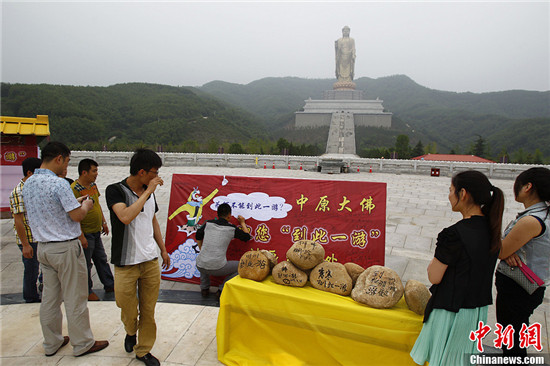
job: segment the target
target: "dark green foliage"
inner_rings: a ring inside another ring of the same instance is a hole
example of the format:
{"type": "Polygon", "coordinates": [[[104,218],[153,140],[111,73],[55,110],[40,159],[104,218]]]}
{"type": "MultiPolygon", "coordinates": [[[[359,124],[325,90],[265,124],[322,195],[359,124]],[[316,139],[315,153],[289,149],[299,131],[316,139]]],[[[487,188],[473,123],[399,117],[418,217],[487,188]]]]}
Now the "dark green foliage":
{"type": "Polygon", "coordinates": [[[238,143],[234,143],[232,144],[231,144],[227,152],[230,154],[244,154],[245,152],[245,151],[242,146],[238,143]]]}
{"type": "Polygon", "coordinates": [[[205,150],[209,150],[209,140],[215,135],[219,140],[218,145],[222,143],[239,142],[245,143],[250,139],[268,136],[267,130],[259,123],[258,119],[248,113],[211,98],[197,95],[191,89],[143,83],[121,84],[108,87],[82,87],[66,86],[6,84],[2,83],[2,114],[21,117],[34,117],[39,114],[49,115],[51,139],[61,141],[73,148],[80,147],[97,147],[102,148],[104,144],[109,149],[132,149],[140,144],[150,147],[161,145],[172,147],[175,151],[200,150],[197,146],[191,146],[186,140],[194,140],[205,150]]]}
{"type": "Polygon", "coordinates": [[[264,118],[266,125],[272,127],[280,118],[293,113],[301,109],[304,104],[304,100],[310,97],[313,99],[322,99],[322,94],[324,90],[332,89],[332,83],[335,82],[328,79],[304,79],[293,77],[286,77],[282,78],[266,78],[255,81],[245,85],[229,83],[221,81],[214,81],[204,85],[199,89],[205,92],[227,102],[243,108],[264,118]]]}
{"type": "Polygon", "coordinates": [[[533,159],[532,163],[535,164],[544,164],[544,158],[542,152],[539,150],[541,149],[536,149],[534,155],[533,154],[533,159]]]}
{"type": "Polygon", "coordinates": [[[507,128],[499,129],[486,139],[494,146],[498,146],[498,150],[503,148],[512,153],[522,148],[527,151],[534,152],[538,148],[544,156],[550,157],[550,117],[540,118],[517,120],[509,121],[507,128]]]}
{"type": "Polygon", "coordinates": [[[316,156],[322,154],[325,150],[318,144],[307,144],[295,145],[284,138],[280,138],[277,142],[275,150],[271,152],[274,154],[297,155],[308,156],[316,156]]]}
{"type": "Polygon", "coordinates": [[[390,151],[386,148],[364,148],[359,151],[358,155],[361,157],[366,158],[390,158],[390,151]]]}
{"type": "Polygon", "coordinates": [[[277,148],[282,151],[283,150],[288,149],[290,147],[290,143],[285,139],[284,138],[280,138],[277,142],[277,148]]]}
{"type": "Polygon", "coordinates": [[[354,80],[358,90],[365,90],[366,99],[374,99],[379,98],[384,100],[384,107],[394,113],[420,116],[431,109],[442,109],[459,110],[476,114],[488,115],[492,114],[512,118],[526,118],[546,116],[550,116],[550,91],[544,92],[516,90],[486,93],[472,93],[468,92],[462,93],[434,90],[421,86],[405,75],[396,75],[374,79],[364,77],[354,80]]]}
{"type": "Polygon", "coordinates": [[[406,159],[410,158],[410,154],[409,137],[406,135],[397,135],[395,146],[395,152],[399,155],[397,155],[399,159],[406,159]]]}
{"type": "Polygon", "coordinates": [[[439,153],[438,149],[437,144],[436,142],[431,142],[425,145],[424,152],[426,154],[435,154],[439,153]]]}
{"type": "Polygon", "coordinates": [[[473,146],[471,150],[471,154],[480,157],[485,157],[485,140],[479,135],[478,134],[478,138],[473,146]]]}
{"type": "Polygon", "coordinates": [[[410,157],[417,157],[423,155],[424,155],[424,147],[421,140],[420,139],[413,149],[411,153],[412,156],[410,157]]]}

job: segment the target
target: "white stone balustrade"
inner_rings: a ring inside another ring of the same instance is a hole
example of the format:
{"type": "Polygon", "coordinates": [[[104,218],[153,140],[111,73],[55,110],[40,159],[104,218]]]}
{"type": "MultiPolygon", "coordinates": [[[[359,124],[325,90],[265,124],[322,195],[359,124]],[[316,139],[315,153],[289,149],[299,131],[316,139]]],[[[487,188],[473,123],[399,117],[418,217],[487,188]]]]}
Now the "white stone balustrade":
{"type": "MultiPolygon", "coordinates": [[[[521,172],[535,165],[529,164],[477,163],[463,162],[429,161],[389,159],[357,158],[344,157],[344,162],[349,168],[349,173],[371,171],[385,173],[430,175],[432,168],[440,169],[440,176],[451,176],[457,172],[471,169],[483,172],[490,178],[513,179],[521,172]]],[[[180,153],[160,152],[159,155],[162,159],[165,166],[194,166],[217,167],[250,168],[265,169],[288,169],[289,165],[292,170],[300,169],[312,171],[317,170],[322,157],[314,156],[270,155],[236,154],[181,153],[180,153]]],[[[128,166],[133,152],[105,151],[72,151],[71,165],[77,165],[82,158],[91,158],[95,160],[101,165],[128,166]]],[[[550,169],[550,165],[544,166],[550,169]]]]}

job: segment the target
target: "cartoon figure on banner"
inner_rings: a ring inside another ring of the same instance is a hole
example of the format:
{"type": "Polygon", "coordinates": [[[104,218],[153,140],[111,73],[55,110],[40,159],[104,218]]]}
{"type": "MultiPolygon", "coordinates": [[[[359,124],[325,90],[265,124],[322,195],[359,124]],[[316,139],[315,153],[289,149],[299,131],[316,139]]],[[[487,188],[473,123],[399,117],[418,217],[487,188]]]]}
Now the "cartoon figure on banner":
{"type": "Polygon", "coordinates": [[[195,260],[198,255],[198,251],[195,250],[196,243],[194,239],[187,239],[186,241],[179,245],[177,249],[170,254],[170,267],[162,272],[163,277],[175,278],[179,278],[183,277],[189,279],[196,277],[200,277],[200,273],[195,266],[195,260]]]}
{"type": "MultiPolygon", "coordinates": [[[[200,190],[196,186],[189,196],[187,202],[174,211],[169,217],[170,221],[179,214],[183,212],[187,212],[187,223],[184,225],[177,225],[180,232],[186,232],[188,236],[196,232],[197,227],[199,226],[199,222],[202,217],[203,206],[207,204],[219,191],[216,187],[205,199],[200,194],[200,190]]],[[[222,186],[226,185],[229,181],[224,177],[222,181],[222,186]]]]}
{"type": "MultiPolygon", "coordinates": [[[[198,246],[194,238],[189,238],[178,246],[170,255],[171,261],[171,267],[161,273],[164,277],[175,278],[179,278],[184,277],[188,279],[195,277],[200,277],[200,272],[196,269],[195,260],[199,253],[198,246]]],[[[185,232],[188,237],[197,231],[202,215],[203,206],[209,202],[220,191],[216,188],[204,199],[200,195],[200,191],[198,187],[194,187],[188,198],[187,202],[174,211],[169,217],[170,221],[179,214],[183,212],[187,212],[187,223],[183,225],[177,225],[179,232],[185,232]]],[[[229,182],[224,176],[221,184],[224,186],[229,182]]]]}

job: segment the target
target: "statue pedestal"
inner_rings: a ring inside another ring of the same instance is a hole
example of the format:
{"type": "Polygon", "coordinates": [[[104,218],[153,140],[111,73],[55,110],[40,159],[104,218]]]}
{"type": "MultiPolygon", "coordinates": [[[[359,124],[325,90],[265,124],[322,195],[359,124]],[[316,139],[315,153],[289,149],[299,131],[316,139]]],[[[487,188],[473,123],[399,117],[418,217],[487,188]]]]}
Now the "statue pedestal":
{"type": "Polygon", "coordinates": [[[391,121],[392,113],[384,112],[383,101],[378,99],[374,100],[370,100],[358,99],[363,96],[363,91],[357,91],[329,90],[324,92],[324,99],[311,99],[305,100],[305,104],[302,111],[295,112],[295,128],[313,128],[317,127],[330,126],[333,119],[332,116],[334,112],[348,112],[353,114],[353,121],[355,126],[391,127],[391,121]]]}
{"type": "Polygon", "coordinates": [[[333,89],[336,90],[355,90],[356,88],[356,84],[352,81],[338,81],[333,84],[333,89]]]}
{"type": "Polygon", "coordinates": [[[323,99],[326,100],[362,100],[364,99],[363,95],[363,91],[359,90],[326,90],[323,94],[323,99]]]}
{"type": "Polygon", "coordinates": [[[355,126],[390,127],[392,114],[384,111],[382,100],[363,100],[363,91],[339,89],[324,91],[322,100],[307,99],[302,111],[295,112],[295,128],[306,128],[330,126],[327,142],[326,154],[356,154],[355,135],[355,126]]]}

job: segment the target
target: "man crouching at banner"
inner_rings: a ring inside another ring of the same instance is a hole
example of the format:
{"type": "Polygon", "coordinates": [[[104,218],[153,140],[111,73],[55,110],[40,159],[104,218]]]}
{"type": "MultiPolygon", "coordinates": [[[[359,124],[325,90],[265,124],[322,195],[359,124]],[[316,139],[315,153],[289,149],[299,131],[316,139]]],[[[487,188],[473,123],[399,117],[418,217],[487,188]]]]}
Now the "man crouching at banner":
{"type": "Polygon", "coordinates": [[[163,261],[163,268],[169,268],[170,261],[155,214],[158,210],[154,193],[157,187],[163,184],[163,180],[158,176],[158,171],[162,164],[160,157],[153,151],[139,148],[130,160],[130,176],[118,183],[109,185],[106,190],[106,200],[109,208],[112,228],[112,250],[111,261],[115,266],[115,297],[117,306],[121,309],[121,318],[127,333],[124,344],[126,352],[135,351],[136,358],[149,366],[161,364],[150,352],[156,340],[156,325],[154,315],[160,287],[160,273],[157,246],[160,250],[163,261]]]}
{"type": "Polygon", "coordinates": [[[209,296],[210,276],[226,276],[217,293],[217,297],[221,296],[221,292],[225,283],[238,274],[238,269],[239,261],[227,261],[226,255],[227,249],[232,239],[235,238],[245,242],[251,239],[250,233],[251,229],[247,226],[243,217],[239,215],[237,219],[243,229],[239,228],[229,222],[231,215],[231,208],[229,204],[223,203],[217,208],[218,219],[208,221],[197,230],[196,237],[198,245],[201,250],[196,259],[197,268],[200,272],[200,283],[201,293],[203,297],[209,296]]]}

